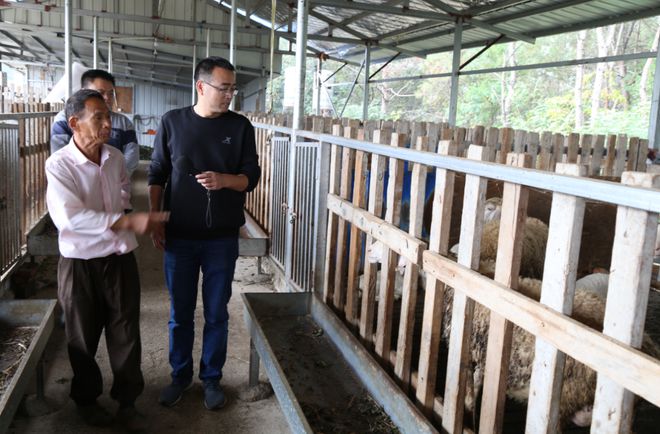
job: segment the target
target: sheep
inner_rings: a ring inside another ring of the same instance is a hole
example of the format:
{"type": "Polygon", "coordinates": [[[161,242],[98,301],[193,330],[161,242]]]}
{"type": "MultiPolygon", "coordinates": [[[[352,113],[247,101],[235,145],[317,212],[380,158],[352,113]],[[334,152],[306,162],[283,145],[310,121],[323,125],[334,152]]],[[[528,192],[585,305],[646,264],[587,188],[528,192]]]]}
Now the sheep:
{"type": "MultiPolygon", "coordinates": [[[[597,373],[585,365],[568,356],[566,358],[560,404],[560,422],[564,427],[570,420],[581,426],[588,426],[591,422],[590,406],[592,405],[595,393],[597,373]]],[[[535,349],[535,337],[514,324],[512,338],[512,347],[507,384],[507,395],[514,400],[525,403],[527,402],[535,349]]],[[[473,368],[473,390],[468,389],[466,396],[466,408],[473,412],[475,404],[475,397],[483,385],[490,311],[476,302],[474,313],[470,346],[473,368]]],[[[586,325],[598,330],[602,329],[606,301],[600,295],[582,288],[576,288],[572,317],[586,325]]],[[[520,277],[518,284],[518,291],[535,300],[540,300],[541,280],[520,277]]],[[[448,287],[444,297],[444,313],[442,331],[444,339],[448,340],[451,330],[451,318],[453,302],[453,289],[448,287]]],[[[660,348],[645,333],[641,350],[656,358],[660,358],[660,348]]],[[[491,273],[494,262],[486,261],[480,265],[487,275],[491,273]]]]}
{"type": "Polygon", "coordinates": [[[595,272],[581,278],[576,281],[576,288],[580,288],[583,290],[587,290],[592,292],[600,296],[604,300],[606,300],[609,277],[608,273],[599,272],[595,272]]]}
{"type": "MultiPolygon", "coordinates": [[[[520,271],[521,275],[526,277],[541,278],[543,270],[548,234],[548,226],[540,220],[532,217],[527,217],[525,223],[520,271]]],[[[495,260],[497,253],[501,211],[501,198],[491,198],[487,200],[484,212],[484,223],[481,244],[481,257],[481,261],[495,260]]],[[[454,256],[458,256],[458,243],[452,247],[450,251],[454,256]]]]}

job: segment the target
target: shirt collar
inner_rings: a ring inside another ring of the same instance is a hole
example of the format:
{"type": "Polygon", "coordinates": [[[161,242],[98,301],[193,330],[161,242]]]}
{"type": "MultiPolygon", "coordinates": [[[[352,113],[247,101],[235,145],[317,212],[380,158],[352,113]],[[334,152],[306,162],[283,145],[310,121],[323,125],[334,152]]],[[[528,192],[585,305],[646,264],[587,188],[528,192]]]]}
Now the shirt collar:
{"type": "MultiPolygon", "coordinates": [[[[69,142],[70,147],[73,158],[76,165],[81,165],[91,161],[84,155],[76,145],[72,136],[69,142]]],[[[111,153],[109,151],[107,146],[103,145],[101,149],[101,167],[107,159],[111,157],[111,153]]]]}

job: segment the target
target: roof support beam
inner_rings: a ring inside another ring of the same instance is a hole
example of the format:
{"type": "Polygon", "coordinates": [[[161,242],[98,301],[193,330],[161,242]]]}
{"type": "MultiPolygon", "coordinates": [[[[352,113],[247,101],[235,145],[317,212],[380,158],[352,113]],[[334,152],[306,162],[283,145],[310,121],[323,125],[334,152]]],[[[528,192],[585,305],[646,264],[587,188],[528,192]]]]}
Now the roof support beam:
{"type": "MultiPolygon", "coordinates": [[[[348,25],[363,18],[370,16],[371,12],[366,11],[358,13],[354,15],[339,22],[334,21],[330,19],[324,15],[317,12],[311,10],[309,14],[329,23],[328,28],[318,31],[313,34],[321,34],[326,32],[330,33],[333,28],[339,28],[346,31],[348,25]]],[[[382,4],[385,6],[392,7],[399,4],[404,0],[390,0],[382,4]]]]}
{"type": "MultiPolygon", "coordinates": [[[[494,68],[481,69],[477,70],[461,71],[459,75],[476,75],[492,73],[527,70],[537,70],[549,68],[571,66],[604,62],[626,61],[631,60],[652,58],[657,56],[656,52],[642,52],[628,54],[611,56],[580,59],[565,61],[550,62],[494,68]]],[[[371,80],[372,83],[378,83],[399,81],[406,80],[414,80],[434,78],[442,78],[451,77],[452,73],[447,71],[447,73],[429,74],[413,76],[405,76],[371,80]]]]}
{"type": "MultiPolygon", "coordinates": [[[[45,49],[46,51],[56,58],[59,62],[64,63],[64,60],[54,52],[54,50],[39,38],[37,36],[31,35],[32,39],[45,49]]],[[[3,33],[5,33],[4,30],[3,33]]]]}
{"type": "Polygon", "coordinates": [[[454,22],[454,17],[444,14],[436,13],[424,10],[419,10],[384,6],[383,4],[367,3],[363,3],[341,0],[312,0],[313,6],[326,6],[344,9],[351,9],[375,12],[384,14],[402,16],[446,22],[454,22]]]}
{"type": "Polygon", "coordinates": [[[0,30],[0,34],[1,33],[6,37],[17,45],[17,49],[22,50],[20,51],[25,51],[31,54],[35,57],[39,57],[36,53],[25,44],[17,38],[15,37],[10,33],[6,31],[2,30],[0,30]]]}
{"type": "MultiPolygon", "coordinates": [[[[200,28],[204,29],[209,28],[216,30],[230,32],[230,26],[225,24],[220,24],[205,22],[197,22],[182,20],[163,18],[158,17],[154,18],[140,15],[134,15],[84,9],[74,9],[73,14],[77,16],[87,16],[91,17],[96,16],[100,18],[110,19],[114,22],[124,21],[129,22],[137,22],[161,25],[168,25],[191,28],[195,29],[200,28]]],[[[47,8],[46,5],[33,3],[9,3],[9,9],[24,9],[38,11],[44,13],[64,13],[63,9],[51,6],[47,8]]],[[[270,30],[263,28],[250,28],[242,27],[237,30],[242,33],[257,34],[267,34],[270,30]]]]}

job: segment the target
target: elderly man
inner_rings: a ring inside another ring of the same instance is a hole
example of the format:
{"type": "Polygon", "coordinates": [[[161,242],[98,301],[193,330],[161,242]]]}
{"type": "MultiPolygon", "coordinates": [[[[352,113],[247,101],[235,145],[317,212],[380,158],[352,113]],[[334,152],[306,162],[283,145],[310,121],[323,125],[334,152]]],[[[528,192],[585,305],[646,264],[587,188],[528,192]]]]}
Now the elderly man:
{"type": "Polygon", "coordinates": [[[100,92],[85,89],[77,92],[67,100],[65,111],[73,136],[67,145],[50,156],[46,162],[48,211],[59,231],[58,297],[64,313],[69,358],[73,372],[70,394],[85,422],[91,425],[102,426],[112,423],[112,416],[95,401],[102,394],[103,379],[95,358],[101,333],[105,329],[107,348],[114,379],[110,394],[119,404],[118,419],[131,432],[143,430],[144,418],[136,412],[134,404],[144,387],[141,365],[141,345],[139,327],[140,287],[137,265],[132,251],[138,246],[134,233],[142,234],[151,232],[155,226],[167,220],[167,213],[136,213],[125,215],[123,211],[129,198],[124,188],[129,182],[122,153],[106,144],[110,136],[111,123],[109,110],[100,92]]]}
{"type": "Polygon", "coordinates": [[[232,283],[238,252],[238,230],[245,223],[243,211],[245,193],[256,187],[260,174],[253,127],[247,118],[228,109],[236,90],[236,78],[233,65],[219,56],[204,59],[196,66],[194,75],[198,101],[196,105],[170,111],[164,115],[156,135],[148,180],[152,211],[160,210],[162,204],[172,214],[165,228],[153,232],[152,238],[156,247],[165,249],[165,278],[170,293],[171,307],[169,325],[169,359],[172,369],[172,383],[163,389],[158,401],[165,406],[174,406],[192,383],[193,368],[194,315],[200,269],[203,275],[202,290],[204,318],[203,344],[199,370],[204,390],[204,405],[210,410],[221,408],[225,403],[225,394],[219,383],[227,354],[228,316],[227,306],[232,292],[232,283]]]}

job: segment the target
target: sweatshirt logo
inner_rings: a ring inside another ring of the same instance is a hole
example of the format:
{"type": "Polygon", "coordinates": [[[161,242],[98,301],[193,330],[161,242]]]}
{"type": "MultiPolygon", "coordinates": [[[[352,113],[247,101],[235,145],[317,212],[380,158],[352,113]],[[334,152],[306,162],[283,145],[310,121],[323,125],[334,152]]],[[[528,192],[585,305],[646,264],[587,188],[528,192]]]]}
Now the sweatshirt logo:
{"type": "Polygon", "coordinates": [[[228,136],[227,138],[226,136],[224,140],[222,140],[222,144],[231,144],[231,137],[228,136]]]}

